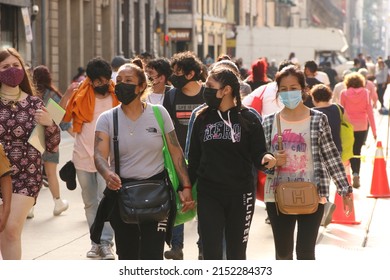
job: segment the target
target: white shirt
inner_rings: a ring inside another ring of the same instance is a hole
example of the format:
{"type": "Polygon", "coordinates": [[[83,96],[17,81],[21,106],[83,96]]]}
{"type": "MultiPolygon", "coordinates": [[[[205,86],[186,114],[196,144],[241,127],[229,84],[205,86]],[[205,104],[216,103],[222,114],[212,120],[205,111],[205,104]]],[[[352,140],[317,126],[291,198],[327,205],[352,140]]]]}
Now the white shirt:
{"type": "Polygon", "coordinates": [[[317,71],[315,77],[318,80],[324,84],[328,86],[330,86],[330,81],[328,76],[325,72],[319,71],[317,71]]]}
{"type": "Polygon", "coordinates": [[[259,98],[261,95],[262,101],[262,108],[261,112],[257,112],[263,116],[274,113],[283,109],[285,107],[282,103],[279,98],[280,97],[276,98],[277,88],[277,82],[272,82],[265,85],[260,86],[242,100],[242,104],[249,107],[252,105],[254,98],[259,98]]]}

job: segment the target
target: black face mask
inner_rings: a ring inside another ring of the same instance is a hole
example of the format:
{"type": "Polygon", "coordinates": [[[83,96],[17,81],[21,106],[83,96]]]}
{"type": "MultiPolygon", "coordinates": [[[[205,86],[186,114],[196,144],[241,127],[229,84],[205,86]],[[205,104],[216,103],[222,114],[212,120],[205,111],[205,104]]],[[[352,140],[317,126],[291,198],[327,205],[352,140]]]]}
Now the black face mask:
{"type": "Polygon", "coordinates": [[[118,99],[122,104],[127,105],[131,103],[138,95],[135,93],[136,85],[132,84],[120,83],[115,85],[115,93],[118,99]]]}
{"type": "Polygon", "coordinates": [[[106,84],[105,85],[94,87],[94,91],[99,94],[104,95],[108,92],[109,88],[109,86],[110,85],[106,84]]]}
{"type": "Polygon", "coordinates": [[[178,75],[171,75],[169,79],[169,80],[175,88],[179,89],[179,90],[183,88],[190,80],[186,80],[185,75],[176,76],[178,75]]]}
{"type": "Polygon", "coordinates": [[[210,108],[214,109],[218,109],[222,101],[222,98],[218,98],[216,95],[218,91],[218,89],[216,89],[205,87],[203,91],[203,97],[206,103],[210,108]]]}

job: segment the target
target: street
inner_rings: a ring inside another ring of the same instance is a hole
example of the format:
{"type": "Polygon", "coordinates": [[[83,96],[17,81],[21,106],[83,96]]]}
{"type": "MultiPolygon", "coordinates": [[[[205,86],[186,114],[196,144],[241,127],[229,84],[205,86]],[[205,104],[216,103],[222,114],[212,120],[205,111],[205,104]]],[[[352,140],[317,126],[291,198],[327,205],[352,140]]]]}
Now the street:
{"type": "MultiPolygon", "coordinates": [[[[362,185],[360,189],[354,191],[355,212],[357,225],[332,223],[326,228],[320,228],[316,253],[316,259],[321,260],[328,260],[336,257],[350,260],[363,258],[369,260],[381,253],[387,253],[390,247],[390,228],[388,216],[390,212],[390,200],[381,198],[377,199],[367,197],[371,187],[373,163],[376,149],[375,141],[369,132],[367,144],[363,149],[364,158],[362,164],[361,181],[362,185]]],[[[69,209],[56,218],[52,213],[54,205],[48,188],[42,187],[35,209],[35,218],[27,219],[22,238],[22,260],[29,260],[33,259],[42,260],[86,260],[85,254],[90,247],[89,234],[83,207],[79,185],[73,192],[67,189],[64,182],[60,181],[62,198],[67,199],[70,205],[69,209]]],[[[266,215],[264,203],[258,201],[250,232],[247,254],[248,260],[274,260],[274,248],[271,227],[264,222],[266,215]]],[[[185,224],[184,260],[197,260],[198,252],[196,243],[197,239],[197,221],[192,221],[185,224]]],[[[62,133],[62,141],[60,147],[60,160],[59,169],[72,157],[73,139],[66,133],[62,133]]],[[[386,152],[388,117],[380,115],[375,111],[375,116],[377,124],[378,140],[382,141],[384,147],[383,151],[386,152]]],[[[331,185],[331,201],[334,197],[335,186],[331,185]]],[[[376,174],[376,176],[383,176],[383,174],[376,174]]]]}

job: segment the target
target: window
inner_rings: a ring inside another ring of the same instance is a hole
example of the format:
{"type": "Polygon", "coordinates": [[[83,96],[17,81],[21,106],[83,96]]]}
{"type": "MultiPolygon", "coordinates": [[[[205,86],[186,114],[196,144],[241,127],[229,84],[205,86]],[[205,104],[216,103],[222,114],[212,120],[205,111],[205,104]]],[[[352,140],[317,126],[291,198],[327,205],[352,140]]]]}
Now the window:
{"type": "Polygon", "coordinates": [[[190,13],[192,10],[192,1],[190,0],[169,0],[169,12],[172,13],[190,13]]]}
{"type": "Polygon", "coordinates": [[[0,37],[1,47],[9,47],[18,48],[18,41],[17,37],[18,25],[18,18],[17,13],[19,8],[14,6],[4,5],[0,5],[0,26],[1,28],[0,33],[0,37]]]}

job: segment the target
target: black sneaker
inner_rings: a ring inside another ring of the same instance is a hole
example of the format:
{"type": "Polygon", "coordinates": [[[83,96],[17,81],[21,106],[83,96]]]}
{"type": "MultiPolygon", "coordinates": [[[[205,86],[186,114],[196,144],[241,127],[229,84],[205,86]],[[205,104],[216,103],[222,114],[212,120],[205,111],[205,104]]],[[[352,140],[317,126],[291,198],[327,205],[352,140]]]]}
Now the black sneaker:
{"type": "Polygon", "coordinates": [[[266,225],[267,224],[271,224],[269,217],[268,216],[265,220],[266,225]]]}
{"type": "Polygon", "coordinates": [[[173,247],[172,249],[164,252],[164,256],[166,259],[179,260],[183,260],[183,252],[181,248],[173,247]]]}
{"type": "Polygon", "coordinates": [[[379,111],[380,114],[383,115],[388,115],[389,114],[389,110],[385,109],[387,108],[382,107],[379,111]]]}

